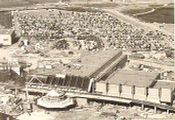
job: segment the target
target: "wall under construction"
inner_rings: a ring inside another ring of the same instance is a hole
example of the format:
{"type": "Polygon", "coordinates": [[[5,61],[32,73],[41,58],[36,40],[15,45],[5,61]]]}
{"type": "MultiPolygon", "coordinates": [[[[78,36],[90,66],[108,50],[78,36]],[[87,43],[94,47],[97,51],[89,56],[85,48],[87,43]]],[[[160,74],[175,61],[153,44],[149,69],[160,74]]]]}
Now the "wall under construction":
{"type": "MultiPolygon", "coordinates": [[[[95,81],[97,77],[100,77],[104,75],[106,75],[102,73],[107,73],[109,76],[113,71],[115,69],[122,68],[125,64],[127,60],[127,56],[126,55],[122,55],[122,51],[113,51],[112,55],[110,51],[102,52],[102,53],[106,53],[105,58],[101,58],[101,62],[102,63],[98,62],[98,65],[100,64],[100,67],[98,66],[95,66],[94,72],[91,68],[92,68],[91,66],[89,70],[91,74],[87,74],[87,70],[86,69],[82,69],[82,70],[85,75],[79,70],[81,69],[76,70],[76,73],[74,68],[71,73],[69,69],[64,75],[63,73],[54,75],[49,75],[44,77],[36,75],[35,76],[34,80],[32,80],[33,78],[29,78],[29,82],[31,79],[32,81],[31,82],[30,84],[35,83],[41,83],[47,86],[51,85],[52,86],[57,86],[64,88],[68,90],[79,90],[89,92],[91,91],[91,87],[92,81],[90,80],[95,79],[95,81]],[[110,55],[109,53],[110,52],[110,55]],[[75,73],[77,74],[74,74],[75,73]]],[[[90,66],[88,66],[90,64],[94,65],[94,61],[98,59],[95,59],[101,57],[101,53],[100,55],[98,53],[94,55],[96,56],[94,57],[92,57],[93,59],[90,57],[86,58],[85,64],[82,64],[82,68],[84,67],[85,68],[90,66]],[[87,63],[87,66],[84,66],[86,65],[87,63]],[[89,60],[91,61],[88,61],[89,60]]],[[[83,58],[82,62],[84,60],[83,58]]],[[[30,86],[32,86],[31,84],[30,86]]]]}
{"type": "Polygon", "coordinates": [[[86,77],[76,76],[71,75],[67,75],[64,77],[56,77],[51,75],[49,76],[39,76],[35,75],[37,76],[33,76],[29,78],[28,83],[29,83],[28,86],[31,87],[34,85],[39,85],[47,87],[52,86],[50,87],[57,88],[63,88],[67,90],[76,90],[85,91],[89,91],[90,87],[89,87],[91,83],[91,80],[90,79],[86,77]]]}

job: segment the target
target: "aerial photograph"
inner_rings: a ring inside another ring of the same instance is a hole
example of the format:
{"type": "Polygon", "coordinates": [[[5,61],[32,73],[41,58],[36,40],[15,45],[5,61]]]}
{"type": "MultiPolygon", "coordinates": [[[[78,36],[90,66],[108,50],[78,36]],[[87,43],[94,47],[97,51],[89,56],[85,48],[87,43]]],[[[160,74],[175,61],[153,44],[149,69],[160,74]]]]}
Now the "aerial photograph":
{"type": "Polygon", "coordinates": [[[174,0],[0,0],[0,120],[175,120],[175,54],[174,27],[174,0]]]}

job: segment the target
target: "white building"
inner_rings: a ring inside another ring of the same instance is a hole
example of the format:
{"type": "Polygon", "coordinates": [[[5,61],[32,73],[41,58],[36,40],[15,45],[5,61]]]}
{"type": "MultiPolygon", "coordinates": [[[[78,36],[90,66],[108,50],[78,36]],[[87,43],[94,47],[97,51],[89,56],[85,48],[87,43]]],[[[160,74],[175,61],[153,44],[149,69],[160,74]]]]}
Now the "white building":
{"type": "Polygon", "coordinates": [[[14,30],[10,29],[0,29],[0,44],[5,45],[12,45],[14,37],[14,33],[15,35],[14,30]]]}

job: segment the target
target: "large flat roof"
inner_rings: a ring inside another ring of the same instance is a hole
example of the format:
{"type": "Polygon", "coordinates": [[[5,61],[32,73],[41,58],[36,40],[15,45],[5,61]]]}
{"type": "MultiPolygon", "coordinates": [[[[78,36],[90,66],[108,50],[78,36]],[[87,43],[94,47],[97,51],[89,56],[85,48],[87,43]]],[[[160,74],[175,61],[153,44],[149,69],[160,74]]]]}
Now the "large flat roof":
{"type": "Polygon", "coordinates": [[[108,79],[108,82],[111,83],[117,84],[132,85],[143,87],[147,87],[151,85],[157,77],[159,74],[160,73],[152,72],[136,71],[127,69],[124,69],[116,71],[116,73],[108,79]]]}
{"type": "Polygon", "coordinates": [[[63,71],[62,70],[62,74],[69,74],[77,76],[87,76],[87,77],[92,73],[95,71],[102,65],[107,61],[113,57],[113,56],[119,52],[121,51],[113,50],[102,50],[95,54],[90,54],[82,57],[76,61],[72,63],[72,65],[76,65],[80,66],[79,69],[69,68],[63,71]]]}
{"type": "Polygon", "coordinates": [[[163,80],[158,80],[154,86],[154,88],[164,88],[175,89],[175,81],[163,80]]]}

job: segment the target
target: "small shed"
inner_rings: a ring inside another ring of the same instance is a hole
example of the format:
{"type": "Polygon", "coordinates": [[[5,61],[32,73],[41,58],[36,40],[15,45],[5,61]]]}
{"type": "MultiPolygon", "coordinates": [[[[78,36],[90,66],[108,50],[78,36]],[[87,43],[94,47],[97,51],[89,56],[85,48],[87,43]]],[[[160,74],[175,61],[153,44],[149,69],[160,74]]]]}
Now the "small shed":
{"type": "Polygon", "coordinates": [[[14,36],[15,38],[15,33],[13,29],[0,29],[0,44],[5,45],[12,45],[13,44],[14,36]]]}

